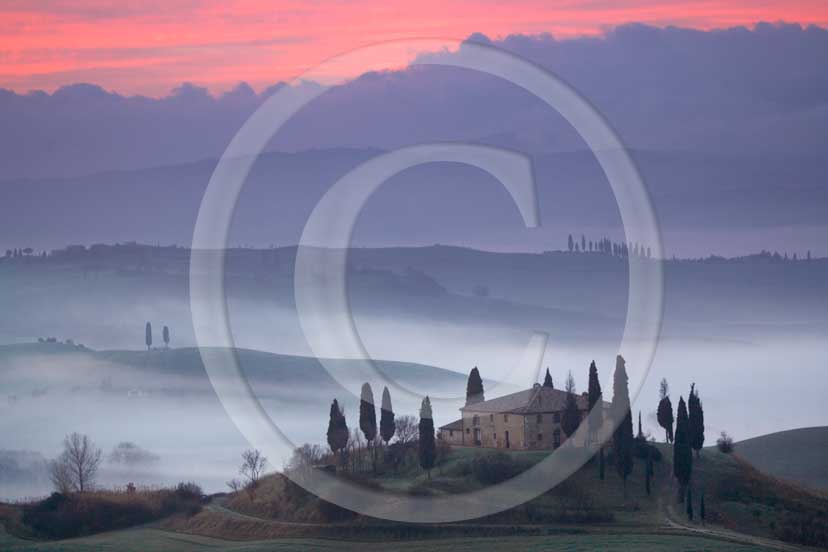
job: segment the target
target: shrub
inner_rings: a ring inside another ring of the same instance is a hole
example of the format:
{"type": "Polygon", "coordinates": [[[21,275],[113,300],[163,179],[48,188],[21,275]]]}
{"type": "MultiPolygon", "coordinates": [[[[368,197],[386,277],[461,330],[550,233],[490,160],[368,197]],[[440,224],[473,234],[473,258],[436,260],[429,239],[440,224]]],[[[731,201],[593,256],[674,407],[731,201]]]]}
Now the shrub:
{"type": "Polygon", "coordinates": [[[723,453],[728,454],[732,453],[735,447],[732,437],[723,431],[720,436],[717,440],[717,447],[719,451],[723,453]]]}
{"type": "Polygon", "coordinates": [[[203,492],[200,486],[193,482],[179,482],[174,491],[178,498],[185,500],[201,501],[203,496],[203,492]]]}
{"type": "Polygon", "coordinates": [[[156,520],[177,513],[193,515],[201,509],[201,489],[193,483],[183,483],[172,489],[132,492],[103,491],[68,495],[56,493],[44,500],[23,507],[22,522],[36,535],[47,538],[71,538],[100,532],[126,528],[156,520]]]}
{"type": "Polygon", "coordinates": [[[634,444],[634,456],[639,459],[644,460],[648,459],[648,455],[652,457],[653,462],[661,462],[662,458],[661,450],[645,440],[639,439],[635,439],[634,444]]]}
{"type": "Polygon", "coordinates": [[[417,441],[405,442],[398,441],[387,447],[384,452],[384,464],[391,467],[395,470],[397,470],[414,461],[417,453],[417,441]]]}
{"type": "Polygon", "coordinates": [[[823,515],[799,516],[788,515],[774,530],[775,536],[781,540],[785,541],[809,546],[822,547],[828,547],[828,516],[823,515]]]}
{"type": "Polygon", "coordinates": [[[480,482],[486,484],[496,484],[507,480],[517,475],[523,470],[523,466],[511,456],[502,452],[491,454],[482,454],[475,457],[471,463],[471,473],[480,482]]]}

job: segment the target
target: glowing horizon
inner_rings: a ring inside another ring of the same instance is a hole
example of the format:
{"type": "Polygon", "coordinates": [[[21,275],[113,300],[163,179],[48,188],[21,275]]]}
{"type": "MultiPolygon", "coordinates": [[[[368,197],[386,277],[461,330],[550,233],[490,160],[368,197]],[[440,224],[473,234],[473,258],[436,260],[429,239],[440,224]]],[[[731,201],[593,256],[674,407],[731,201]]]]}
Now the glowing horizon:
{"type": "Polygon", "coordinates": [[[509,3],[464,0],[450,3],[424,0],[416,4],[395,0],[379,4],[365,1],[302,3],[295,0],[206,2],[148,0],[140,6],[124,6],[112,0],[7,0],[0,15],[0,87],[23,93],[33,90],[52,91],[67,84],[90,82],[126,95],[163,96],[185,81],[209,88],[213,94],[224,92],[244,81],[257,90],[296,77],[322,60],[351,49],[384,40],[421,37],[465,38],[479,32],[495,40],[513,34],[550,34],[558,39],[599,35],[621,24],[635,22],[658,26],[676,26],[705,30],[738,26],[753,27],[758,21],[790,22],[802,25],[828,26],[828,4],[817,0],[770,0],[760,5],[741,0],[724,5],[706,0],[677,0],[665,3],[649,0],[597,1],[585,3],[565,0],[554,3],[526,0],[509,3]]]}

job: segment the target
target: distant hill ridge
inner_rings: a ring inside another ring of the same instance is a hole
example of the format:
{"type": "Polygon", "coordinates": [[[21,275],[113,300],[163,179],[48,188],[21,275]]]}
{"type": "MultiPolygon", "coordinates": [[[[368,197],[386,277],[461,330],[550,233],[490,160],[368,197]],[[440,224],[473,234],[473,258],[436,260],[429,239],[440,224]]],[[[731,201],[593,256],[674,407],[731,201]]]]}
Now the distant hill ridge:
{"type": "MultiPolygon", "coordinates": [[[[36,355],[86,355],[95,359],[142,370],[150,370],[172,375],[196,378],[204,377],[206,373],[198,348],[193,347],[165,349],[157,348],[149,351],[135,350],[104,350],[98,351],[81,346],[62,343],[23,343],[8,345],[0,345],[0,371],[5,363],[15,357],[26,357],[36,355]]],[[[245,376],[253,380],[290,384],[313,384],[319,388],[338,386],[317,358],[273,353],[248,349],[234,349],[245,376]]],[[[460,389],[464,388],[466,376],[457,372],[432,366],[413,363],[381,360],[375,360],[378,369],[390,379],[419,389],[426,381],[429,385],[442,386],[448,385],[460,389]]],[[[357,361],[344,359],[330,359],[335,363],[342,363],[344,372],[357,361]]]]}
{"type": "Polygon", "coordinates": [[[782,431],[749,439],[736,443],[736,453],[762,471],[771,475],[828,492],[828,426],[820,426],[782,431]]]}

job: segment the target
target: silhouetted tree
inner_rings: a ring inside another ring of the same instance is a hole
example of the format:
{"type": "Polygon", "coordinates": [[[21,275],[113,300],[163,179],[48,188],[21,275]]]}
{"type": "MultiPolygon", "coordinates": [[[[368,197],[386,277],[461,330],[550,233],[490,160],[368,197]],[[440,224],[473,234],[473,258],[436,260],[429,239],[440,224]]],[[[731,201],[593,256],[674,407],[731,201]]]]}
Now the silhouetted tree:
{"type": "Polygon", "coordinates": [[[590,443],[594,440],[595,435],[603,425],[603,411],[602,392],[600,383],[597,372],[597,367],[594,360],[590,363],[588,379],[588,401],[589,409],[588,426],[590,443]]]}
{"type": "Polygon", "coordinates": [[[657,418],[659,425],[665,429],[665,442],[670,443],[673,438],[673,426],[674,420],[671,402],[669,396],[669,387],[666,379],[662,379],[660,386],[660,399],[657,411],[657,418]]]}
{"type": "Polygon", "coordinates": [[[806,255],[806,259],[807,261],[811,261],[811,252],[812,251],[808,250],[806,255]]]}
{"type": "Polygon", "coordinates": [[[419,429],[417,418],[409,415],[404,415],[399,417],[395,420],[397,439],[397,443],[405,444],[413,442],[417,437],[419,429]]]}
{"type": "Polygon", "coordinates": [[[643,435],[642,422],[641,411],[639,411],[638,424],[638,430],[637,435],[636,437],[640,440],[645,440],[644,433],[643,435]]]}
{"type": "Polygon", "coordinates": [[[581,240],[581,251],[584,252],[586,251],[586,239],[584,235],[582,233],[581,240]]]}
{"type": "Polygon", "coordinates": [[[328,430],[327,431],[327,442],[334,455],[341,454],[347,446],[349,438],[349,432],[344,413],[340,407],[338,401],[334,399],[330,409],[328,430]]]}
{"type": "Polygon", "coordinates": [[[734,443],[732,438],[726,431],[722,431],[719,438],[717,440],[717,447],[719,451],[725,454],[729,454],[733,452],[734,448],[734,443]]]}
{"type": "Polygon", "coordinates": [[[56,487],[67,488],[80,492],[88,491],[93,485],[102,461],[102,451],[91,440],[87,435],[73,433],[64,439],[62,454],[52,463],[52,480],[56,487]]]}
{"type": "Polygon", "coordinates": [[[247,449],[242,454],[242,464],[239,469],[239,474],[243,476],[248,480],[248,484],[255,487],[257,485],[267,463],[267,458],[257,449],[247,449]]]}
{"type": "Polygon", "coordinates": [[[362,387],[361,394],[359,416],[359,427],[365,436],[372,461],[373,470],[376,471],[376,467],[374,445],[377,434],[377,424],[373,393],[369,383],[365,382],[362,387]]]}
{"type": "Polygon", "coordinates": [[[147,321],[145,328],[145,343],[148,351],[149,349],[150,351],[152,344],[152,330],[151,323],[147,321]]]}
{"type": "MultiPolygon", "coordinates": [[[[597,372],[597,367],[594,359],[590,365],[589,369],[588,384],[588,398],[589,412],[587,421],[588,425],[588,434],[590,443],[595,442],[595,437],[600,431],[604,422],[602,391],[597,372]]],[[[600,479],[604,480],[604,448],[603,443],[600,443],[598,454],[599,456],[599,475],[600,479]]]]}
{"type": "Polygon", "coordinates": [[[679,494],[679,498],[683,497],[686,488],[690,480],[692,473],[692,451],[690,443],[689,427],[689,419],[685,402],[682,396],[680,398],[677,411],[676,428],[673,446],[673,464],[674,474],[680,485],[679,494]]]}
{"type": "Polygon", "coordinates": [[[389,391],[387,387],[384,387],[382,397],[381,411],[380,428],[380,436],[387,446],[388,444],[395,434],[396,428],[395,420],[389,391]]]}
{"type": "Polygon", "coordinates": [[[578,409],[574,377],[570,371],[567,376],[565,390],[567,394],[561,421],[561,427],[567,438],[571,437],[576,431],[580,423],[580,413],[578,409]]]}
{"type": "Polygon", "coordinates": [[[694,515],[692,495],[692,488],[690,485],[687,490],[686,503],[686,511],[688,520],[693,521],[694,515]]]}
{"type": "Polygon", "coordinates": [[[50,479],[56,492],[67,495],[75,491],[73,476],[69,463],[65,460],[65,456],[63,455],[49,463],[50,479]]]}
{"type": "Polygon", "coordinates": [[[427,395],[422,402],[420,413],[419,428],[419,438],[418,447],[420,466],[427,471],[430,480],[430,471],[434,466],[436,458],[436,450],[434,429],[434,425],[432,415],[432,410],[429,397],[427,395]]]}
{"type": "Polygon", "coordinates": [[[655,445],[647,443],[647,459],[646,463],[645,484],[645,489],[648,496],[652,495],[651,494],[651,481],[654,474],[654,467],[652,455],[652,447],[655,445]]]}
{"type": "Polygon", "coordinates": [[[544,387],[546,387],[554,389],[554,384],[548,367],[547,367],[545,376],[543,384],[544,387]]]}
{"type": "Polygon", "coordinates": [[[618,354],[613,383],[613,395],[612,408],[614,419],[620,422],[614,434],[613,443],[613,449],[616,468],[624,483],[624,494],[626,498],[626,486],[628,477],[632,471],[633,465],[633,449],[634,445],[628,384],[628,378],[625,367],[625,362],[622,356],[618,354]]]}
{"type": "Polygon", "coordinates": [[[483,383],[477,367],[474,367],[470,373],[467,381],[466,406],[476,403],[485,401],[483,383]]]}
{"type": "Polygon", "coordinates": [[[166,348],[169,348],[170,338],[170,332],[168,326],[164,325],[166,326],[163,326],[162,335],[163,340],[166,348]]]}
{"type": "Polygon", "coordinates": [[[570,253],[573,252],[574,246],[574,242],[573,238],[571,234],[569,234],[568,239],[568,249],[570,253]]]}
{"type": "Polygon", "coordinates": [[[697,458],[700,456],[700,452],[703,446],[705,438],[704,435],[704,419],[703,408],[694,384],[692,384],[689,399],[688,397],[689,420],[689,427],[690,444],[693,450],[695,450],[697,458]]]}

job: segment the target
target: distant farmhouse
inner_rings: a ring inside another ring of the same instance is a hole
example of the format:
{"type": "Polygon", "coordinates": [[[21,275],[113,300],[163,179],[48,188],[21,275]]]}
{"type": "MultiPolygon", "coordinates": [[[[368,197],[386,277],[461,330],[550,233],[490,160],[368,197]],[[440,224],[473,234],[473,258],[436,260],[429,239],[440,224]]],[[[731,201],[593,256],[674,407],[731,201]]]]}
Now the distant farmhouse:
{"type": "MultiPolygon", "coordinates": [[[[532,388],[493,399],[469,404],[461,408],[461,419],[440,427],[439,439],[451,445],[492,448],[525,450],[558,448],[567,438],[561,426],[561,422],[568,392],[536,384],[532,388]]],[[[575,396],[582,422],[586,418],[588,411],[588,398],[585,394],[575,396]]],[[[602,405],[606,416],[610,404],[603,401],[602,405]]],[[[586,444],[575,442],[579,446],[586,444]]]]}

